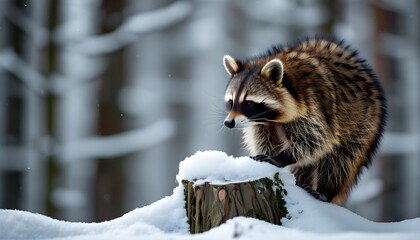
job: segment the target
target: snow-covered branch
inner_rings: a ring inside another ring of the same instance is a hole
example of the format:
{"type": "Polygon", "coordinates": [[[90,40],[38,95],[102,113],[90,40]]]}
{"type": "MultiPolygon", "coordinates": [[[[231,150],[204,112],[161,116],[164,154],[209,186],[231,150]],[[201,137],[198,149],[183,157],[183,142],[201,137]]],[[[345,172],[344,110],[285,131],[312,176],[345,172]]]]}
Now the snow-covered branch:
{"type": "Polygon", "coordinates": [[[8,71],[16,76],[27,86],[35,92],[39,94],[45,94],[48,89],[47,84],[47,80],[42,74],[37,71],[23,60],[10,48],[7,48],[0,51],[0,67],[8,71]]]}
{"type": "Polygon", "coordinates": [[[0,8],[1,14],[7,17],[8,20],[15,25],[25,33],[29,36],[32,41],[35,42],[38,47],[42,47],[47,45],[49,41],[49,34],[48,29],[38,24],[29,17],[27,16],[20,10],[11,4],[10,4],[5,8],[0,8]]]}
{"type": "Polygon", "coordinates": [[[169,119],[162,119],[146,127],[139,129],[107,136],[98,136],[78,139],[71,142],[64,143],[61,145],[57,145],[53,151],[53,154],[60,156],[60,160],[64,163],[85,159],[89,159],[106,158],[118,156],[135,152],[160,144],[160,143],[169,139],[174,136],[176,129],[175,123],[169,119]]]}
{"type": "Polygon", "coordinates": [[[70,35],[71,31],[68,31],[68,25],[64,23],[60,26],[58,28],[54,34],[55,42],[63,45],[71,43],[75,50],[91,55],[96,55],[109,53],[117,50],[137,40],[141,34],[157,31],[171,26],[184,19],[189,16],[192,11],[192,3],[185,1],[176,1],[168,6],[144,13],[140,13],[130,17],[118,28],[112,32],[97,36],[77,39],[70,35]]]}

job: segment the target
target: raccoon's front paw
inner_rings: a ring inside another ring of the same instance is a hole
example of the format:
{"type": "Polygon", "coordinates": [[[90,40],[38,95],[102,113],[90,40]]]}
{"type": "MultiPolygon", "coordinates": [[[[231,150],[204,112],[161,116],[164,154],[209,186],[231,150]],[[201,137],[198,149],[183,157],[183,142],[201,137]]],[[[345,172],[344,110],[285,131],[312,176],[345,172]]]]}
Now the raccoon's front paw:
{"type": "Polygon", "coordinates": [[[304,190],[315,198],[321,201],[325,202],[329,202],[329,199],[323,194],[313,189],[310,185],[305,184],[301,186],[302,190],[303,188],[304,190]]]}
{"type": "Polygon", "coordinates": [[[277,162],[271,157],[267,155],[258,155],[254,156],[250,156],[251,159],[261,162],[266,162],[271,164],[277,166],[277,162]]]}

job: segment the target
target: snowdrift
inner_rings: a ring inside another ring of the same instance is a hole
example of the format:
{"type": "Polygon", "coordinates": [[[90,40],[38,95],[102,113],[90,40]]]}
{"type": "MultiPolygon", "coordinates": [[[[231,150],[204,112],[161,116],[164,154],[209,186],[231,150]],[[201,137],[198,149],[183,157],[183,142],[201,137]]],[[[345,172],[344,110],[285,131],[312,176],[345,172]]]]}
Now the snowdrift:
{"type": "Polygon", "coordinates": [[[113,239],[117,238],[130,239],[232,239],[239,237],[246,239],[354,239],[420,239],[420,218],[392,223],[379,223],[370,221],[359,216],[344,208],[328,203],[318,201],[296,186],[294,176],[286,169],[280,169],[265,163],[256,162],[247,157],[234,158],[217,151],[198,152],[181,162],[177,179],[179,186],[174,189],[172,195],[164,198],[148,206],[136,209],[115,220],[99,223],[75,223],[56,220],[42,215],[16,210],[0,210],[0,239],[113,239]],[[277,226],[255,219],[240,217],[230,220],[224,224],[205,233],[192,235],[188,233],[189,228],[185,212],[185,204],[181,179],[198,179],[203,182],[207,181],[225,183],[231,181],[245,181],[258,179],[264,177],[272,178],[276,172],[279,172],[288,194],[285,198],[290,217],[282,219],[283,226],[277,226]]]}

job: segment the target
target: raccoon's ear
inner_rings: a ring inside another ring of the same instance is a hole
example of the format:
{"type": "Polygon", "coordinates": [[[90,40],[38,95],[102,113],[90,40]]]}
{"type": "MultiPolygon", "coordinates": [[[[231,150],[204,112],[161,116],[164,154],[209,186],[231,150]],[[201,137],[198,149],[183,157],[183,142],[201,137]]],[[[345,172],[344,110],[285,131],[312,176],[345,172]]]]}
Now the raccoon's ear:
{"type": "Polygon", "coordinates": [[[235,60],[234,58],[229,55],[225,55],[223,58],[223,62],[225,69],[229,75],[231,77],[240,70],[240,69],[242,65],[239,61],[235,60]]]}
{"type": "Polygon", "coordinates": [[[261,70],[261,76],[266,79],[275,82],[273,83],[277,83],[282,80],[284,71],[283,64],[279,59],[273,59],[264,65],[264,66],[261,70]]]}

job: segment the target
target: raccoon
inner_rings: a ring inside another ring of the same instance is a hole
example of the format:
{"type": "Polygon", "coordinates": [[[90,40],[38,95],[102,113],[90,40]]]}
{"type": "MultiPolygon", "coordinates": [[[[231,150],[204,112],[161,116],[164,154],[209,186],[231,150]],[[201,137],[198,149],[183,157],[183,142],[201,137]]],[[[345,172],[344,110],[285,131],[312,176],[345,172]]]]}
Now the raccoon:
{"type": "Polygon", "coordinates": [[[363,167],[369,166],[379,144],[385,126],[386,110],[386,102],[382,87],[371,67],[349,45],[331,38],[307,38],[291,45],[273,47],[264,54],[241,61],[226,54],[223,58],[223,64],[230,77],[224,98],[228,112],[224,125],[229,128],[241,128],[243,132],[243,142],[253,159],[270,163],[278,167],[288,167],[295,176],[297,184],[320,200],[343,205],[350,189],[357,181],[363,167]]]}

